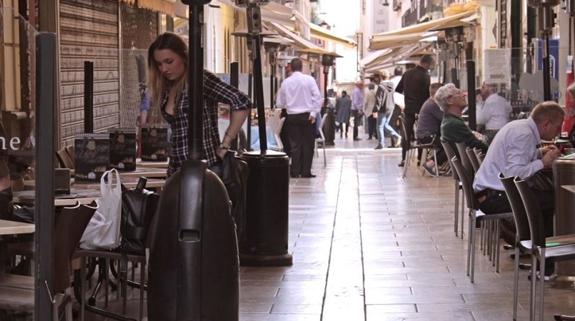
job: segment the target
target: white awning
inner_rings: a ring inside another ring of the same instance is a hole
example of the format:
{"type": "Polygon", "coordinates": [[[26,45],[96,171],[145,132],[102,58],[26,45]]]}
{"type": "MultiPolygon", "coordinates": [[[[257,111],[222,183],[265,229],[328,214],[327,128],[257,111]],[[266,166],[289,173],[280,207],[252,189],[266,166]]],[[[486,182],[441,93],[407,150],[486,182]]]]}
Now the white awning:
{"type": "Polygon", "coordinates": [[[476,13],[476,10],[469,10],[464,12],[438,19],[436,19],[426,22],[387,32],[374,35],[370,40],[369,50],[375,50],[403,46],[415,43],[428,36],[424,34],[429,31],[445,29],[446,27],[465,26],[471,24],[463,20],[472,16],[476,13]]]}
{"type": "Polygon", "coordinates": [[[294,41],[294,45],[296,50],[300,52],[311,53],[323,55],[323,54],[339,56],[335,53],[322,48],[316,45],[310,41],[298,35],[287,28],[277,23],[273,22],[264,23],[272,28],[281,35],[286,37],[294,41]]]}
{"type": "Polygon", "coordinates": [[[346,37],[338,35],[332,31],[322,27],[310,22],[307,22],[310,28],[311,36],[320,39],[335,42],[344,45],[348,47],[354,47],[358,44],[353,39],[346,37]]]}

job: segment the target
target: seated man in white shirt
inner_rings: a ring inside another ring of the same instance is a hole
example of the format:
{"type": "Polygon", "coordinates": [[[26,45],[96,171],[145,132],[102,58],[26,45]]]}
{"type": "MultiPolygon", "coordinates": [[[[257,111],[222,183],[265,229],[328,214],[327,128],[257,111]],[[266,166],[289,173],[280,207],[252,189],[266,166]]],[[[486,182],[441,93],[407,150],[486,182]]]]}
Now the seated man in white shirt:
{"type": "Polygon", "coordinates": [[[512,111],[511,105],[501,96],[497,94],[497,84],[493,84],[483,83],[480,94],[484,103],[477,106],[477,124],[484,125],[485,129],[484,133],[488,138],[488,142],[491,142],[497,131],[509,122],[509,116],[512,111]]]}
{"type": "MultiPolygon", "coordinates": [[[[513,121],[501,128],[491,144],[474,180],[473,186],[479,205],[480,210],[487,214],[510,212],[511,208],[507,198],[502,184],[498,177],[500,172],[506,177],[519,177],[523,179],[527,179],[543,169],[550,169],[553,163],[561,153],[554,145],[542,148],[536,147],[544,140],[553,140],[560,132],[564,114],[563,110],[556,102],[548,101],[539,104],[533,109],[529,118],[513,121]]],[[[552,223],[554,204],[553,191],[537,191],[537,197],[545,218],[545,226],[547,231],[552,233],[552,223]]]]}

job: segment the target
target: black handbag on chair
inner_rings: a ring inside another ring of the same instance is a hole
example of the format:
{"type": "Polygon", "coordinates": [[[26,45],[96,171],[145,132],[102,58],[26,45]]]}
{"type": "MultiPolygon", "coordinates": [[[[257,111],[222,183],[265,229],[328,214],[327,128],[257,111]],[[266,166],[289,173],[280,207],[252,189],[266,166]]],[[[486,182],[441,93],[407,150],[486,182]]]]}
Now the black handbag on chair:
{"type": "Polygon", "coordinates": [[[121,227],[121,233],[122,237],[121,244],[117,251],[124,253],[129,254],[145,255],[146,246],[149,227],[157,209],[159,199],[159,195],[149,190],[145,190],[145,181],[142,177],[135,190],[129,190],[122,185],[122,204],[121,227]]]}

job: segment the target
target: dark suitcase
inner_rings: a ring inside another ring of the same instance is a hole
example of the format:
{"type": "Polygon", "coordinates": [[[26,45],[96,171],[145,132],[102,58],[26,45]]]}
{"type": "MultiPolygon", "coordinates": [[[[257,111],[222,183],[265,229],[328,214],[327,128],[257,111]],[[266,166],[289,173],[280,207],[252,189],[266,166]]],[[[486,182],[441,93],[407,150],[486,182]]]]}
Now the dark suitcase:
{"type": "Polygon", "coordinates": [[[238,320],[239,285],[239,272],[238,249],[234,222],[231,215],[231,205],[224,186],[220,179],[201,161],[189,161],[184,163],[181,169],[168,179],[160,198],[155,229],[150,251],[148,304],[148,320],[153,321],[178,321],[182,320],[207,321],[231,321],[238,320]]]}

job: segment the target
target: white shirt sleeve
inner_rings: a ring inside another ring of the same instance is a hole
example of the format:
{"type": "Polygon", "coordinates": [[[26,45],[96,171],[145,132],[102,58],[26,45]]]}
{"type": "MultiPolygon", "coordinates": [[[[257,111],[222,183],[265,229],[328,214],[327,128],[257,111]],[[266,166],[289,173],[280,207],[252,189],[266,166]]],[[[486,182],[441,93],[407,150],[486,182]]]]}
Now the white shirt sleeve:
{"type": "Polygon", "coordinates": [[[281,108],[285,108],[286,106],[285,88],[284,86],[280,86],[280,90],[279,88],[277,95],[276,102],[277,107],[281,108]]]}
{"type": "Polygon", "coordinates": [[[323,98],[319,90],[319,88],[317,84],[314,79],[310,77],[311,80],[309,84],[311,93],[312,95],[312,102],[315,109],[314,108],[315,113],[320,113],[323,102],[323,98]]]}
{"type": "Polygon", "coordinates": [[[506,176],[517,176],[523,179],[531,176],[544,167],[543,163],[537,156],[537,150],[532,153],[527,152],[525,146],[535,146],[537,143],[532,141],[531,136],[527,134],[523,134],[514,138],[513,140],[509,141],[507,148],[507,164],[505,170],[506,176]]]}

